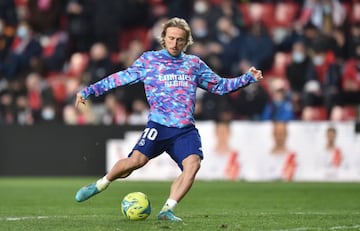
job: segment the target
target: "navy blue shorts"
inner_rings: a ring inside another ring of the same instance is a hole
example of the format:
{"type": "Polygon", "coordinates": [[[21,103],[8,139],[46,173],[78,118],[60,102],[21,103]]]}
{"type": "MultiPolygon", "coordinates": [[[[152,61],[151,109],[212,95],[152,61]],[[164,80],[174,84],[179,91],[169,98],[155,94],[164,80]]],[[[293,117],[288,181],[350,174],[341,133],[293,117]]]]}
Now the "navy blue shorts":
{"type": "MultiPolygon", "coordinates": [[[[158,156],[164,152],[168,153],[173,160],[177,163],[181,170],[183,169],[182,162],[185,158],[192,154],[196,154],[203,160],[203,155],[202,151],[201,140],[199,133],[197,129],[194,125],[187,127],[183,128],[167,127],[163,125],[156,123],[152,121],[149,121],[141,136],[138,141],[133,150],[137,150],[146,155],[150,159],[154,158],[158,156]]],[[[131,156],[132,152],[128,155],[131,156]]]]}

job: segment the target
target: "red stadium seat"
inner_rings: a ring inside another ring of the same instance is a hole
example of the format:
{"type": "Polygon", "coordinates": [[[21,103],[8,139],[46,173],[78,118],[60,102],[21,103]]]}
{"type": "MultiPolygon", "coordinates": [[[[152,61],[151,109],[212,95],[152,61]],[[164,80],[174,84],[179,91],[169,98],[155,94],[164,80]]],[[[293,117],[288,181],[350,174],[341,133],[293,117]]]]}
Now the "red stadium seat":
{"type": "Polygon", "coordinates": [[[270,3],[241,3],[240,2],[239,7],[240,10],[243,15],[245,23],[249,26],[250,25],[254,22],[258,21],[262,21],[268,29],[270,29],[275,25],[274,12],[274,4],[270,3]]]}
{"type": "Polygon", "coordinates": [[[350,106],[344,106],[343,109],[343,120],[347,120],[345,121],[352,120],[356,120],[358,116],[357,113],[357,108],[356,106],[352,106],[348,105],[350,106]]]}
{"type": "Polygon", "coordinates": [[[131,28],[125,29],[120,32],[119,41],[119,46],[120,50],[124,50],[128,48],[131,41],[134,40],[140,40],[143,44],[145,49],[148,49],[149,45],[149,39],[148,34],[149,30],[147,28],[143,27],[133,27],[135,28],[131,28]]]}
{"type": "Polygon", "coordinates": [[[304,108],[301,117],[302,115],[302,120],[307,121],[320,121],[327,120],[328,118],[326,108],[321,106],[308,106],[304,108]]]}
{"type": "Polygon", "coordinates": [[[274,55],[274,60],[272,68],[266,73],[264,73],[268,76],[279,78],[285,78],[286,72],[286,66],[289,64],[290,60],[290,54],[286,52],[276,52],[275,57],[274,55]]]}
{"type": "Polygon", "coordinates": [[[65,80],[59,76],[59,77],[48,78],[48,82],[51,88],[56,101],[59,103],[61,103],[65,102],[66,98],[66,91],[65,80]]]}
{"type": "Polygon", "coordinates": [[[299,12],[299,5],[298,3],[290,2],[279,2],[281,3],[277,3],[275,7],[275,26],[278,27],[283,27],[290,28],[296,17],[299,12]]]}

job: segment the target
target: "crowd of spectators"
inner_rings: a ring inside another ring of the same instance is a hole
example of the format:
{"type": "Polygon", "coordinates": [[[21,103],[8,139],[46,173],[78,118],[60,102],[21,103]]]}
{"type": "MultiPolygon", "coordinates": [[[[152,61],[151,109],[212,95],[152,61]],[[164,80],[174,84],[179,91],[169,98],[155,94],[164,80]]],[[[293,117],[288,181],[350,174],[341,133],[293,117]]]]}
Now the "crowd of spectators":
{"type": "Polygon", "coordinates": [[[146,122],[148,108],[141,84],[117,89],[103,97],[91,98],[89,105],[81,110],[74,108],[74,96],[78,90],[114,72],[125,69],[146,50],[160,49],[158,39],[163,21],[174,16],[185,18],[190,24],[195,42],[187,52],[199,56],[218,74],[227,78],[244,73],[251,65],[264,71],[265,80],[260,84],[255,84],[225,96],[217,96],[199,90],[195,113],[197,120],[214,120],[225,119],[258,121],[269,120],[359,120],[360,89],[360,1],[323,0],[285,1],[186,0],[65,0],[0,0],[0,124],[13,124],[28,125],[45,123],[84,124],[141,124],[146,122]]]}

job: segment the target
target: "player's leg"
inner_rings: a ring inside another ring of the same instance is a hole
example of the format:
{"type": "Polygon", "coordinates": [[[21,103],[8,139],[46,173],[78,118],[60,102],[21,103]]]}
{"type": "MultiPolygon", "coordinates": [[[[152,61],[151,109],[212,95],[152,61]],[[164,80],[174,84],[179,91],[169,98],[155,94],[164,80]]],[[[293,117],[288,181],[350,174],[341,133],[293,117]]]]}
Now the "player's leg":
{"type": "Polygon", "coordinates": [[[102,178],[93,183],[83,187],[78,191],[75,197],[76,201],[80,202],[84,201],[97,194],[105,190],[109,185],[113,181],[119,178],[124,178],[130,175],[132,171],[142,167],[148,162],[149,158],[139,151],[135,149],[132,154],[127,158],[121,159],[117,161],[110,171],[102,178]]]}
{"type": "Polygon", "coordinates": [[[183,171],[175,181],[171,185],[169,198],[166,202],[159,214],[157,219],[163,220],[182,221],[182,219],[174,215],[173,211],[178,202],[185,196],[192,186],[194,182],[196,174],[200,167],[200,160],[201,162],[200,156],[196,154],[192,154],[185,158],[182,163],[183,167],[183,171]]]}
{"type": "Polygon", "coordinates": [[[173,183],[170,190],[170,194],[169,198],[176,200],[177,202],[181,202],[180,201],[190,189],[195,179],[196,174],[198,171],[200,167],[200,161],[201,161],[199,156],[195,154],[189,156],[182,162],[183,166],[183,170],[181,174],[179,176],[173,183]]]}
{"type": "Polygon", "coordinates": [[[149,158],[138,150],[134,150],[131,156],[127,158],[118,161],[107,174],[106,177],[110,182],[119,178],[124,178],[130,175],[132,171],[133,171],[145,165],[149,160],[149,158]]]}

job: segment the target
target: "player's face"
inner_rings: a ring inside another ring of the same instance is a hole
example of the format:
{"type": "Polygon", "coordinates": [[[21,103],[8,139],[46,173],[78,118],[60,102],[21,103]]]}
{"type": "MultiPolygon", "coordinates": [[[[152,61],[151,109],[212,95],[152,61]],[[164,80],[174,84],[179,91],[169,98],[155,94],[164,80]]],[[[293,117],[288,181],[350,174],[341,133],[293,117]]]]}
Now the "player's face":
{"type": "Polygon", "coordinates": [[[169,54],[173,56],[178,56],[183,50],[186,44],[186,31],[185,31],[182,29],[175,27],[170,27],[166,29],[166,34],[164,39],[165,43],[165,47],[169,54]]]}

